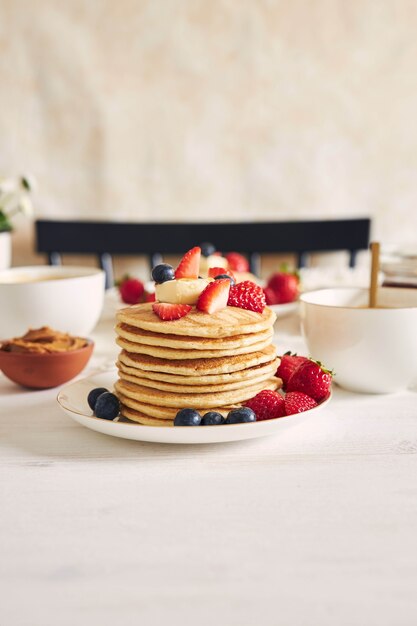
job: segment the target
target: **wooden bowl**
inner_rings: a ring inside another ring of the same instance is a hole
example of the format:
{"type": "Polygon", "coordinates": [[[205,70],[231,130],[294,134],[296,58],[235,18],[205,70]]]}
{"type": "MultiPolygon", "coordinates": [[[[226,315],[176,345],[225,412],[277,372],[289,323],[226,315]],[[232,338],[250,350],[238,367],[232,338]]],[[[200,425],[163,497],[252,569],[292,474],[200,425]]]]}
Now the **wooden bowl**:
{"type": "Polygon", "coordinates": [[[62,352],[39,354],[6,352],[0,350],[0,369],[4,375],[14,382],[28,388],[37,389],[43,389],[56,387],[68,381],[81,372],[88,362],[93,352],[94,344],[90,339],[87,345],[77,350],[62,352]]]}

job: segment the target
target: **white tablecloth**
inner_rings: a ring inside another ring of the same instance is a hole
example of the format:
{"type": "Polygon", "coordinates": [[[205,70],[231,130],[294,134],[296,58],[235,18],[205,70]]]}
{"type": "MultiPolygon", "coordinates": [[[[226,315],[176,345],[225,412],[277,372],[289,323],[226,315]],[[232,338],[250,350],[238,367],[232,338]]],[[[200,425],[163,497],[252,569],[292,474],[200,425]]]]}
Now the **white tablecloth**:
{"type": "MultiPolygon", "coordinates": [[[[0,547],[0,626],[160,625],[291,626],[414,626],[417,622],[417,395],[411,391],[389,396],[356,395],[336,389],[332,403],[311,420],[276,437],[230,444],[186,447],[147,444],[112,438],[82,428],[61,412],[55,401],[56,390],[33,392],[20,389],[0,375],[0,547]]],[[[117,352],[113,337],[111,305],[95,332],[96,350],[88,371],[111,364],[117,352]]],[[[295,317],[276,322],[276,341],[280,349],[304,350],[295,317]]]]}

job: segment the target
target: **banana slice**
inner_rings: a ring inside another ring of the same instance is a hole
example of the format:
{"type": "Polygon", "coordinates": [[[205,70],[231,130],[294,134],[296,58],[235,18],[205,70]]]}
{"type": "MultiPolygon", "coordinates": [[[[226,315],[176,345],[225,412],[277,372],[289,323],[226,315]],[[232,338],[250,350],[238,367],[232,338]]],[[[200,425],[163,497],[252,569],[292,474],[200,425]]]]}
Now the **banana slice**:
{"type": "Polygon", "coordinates": [[[155,288],[156,298],[159,302],[178,304],[187,304],[192,305],[197,303],[199,296],[205,288],[213,279],[175,279],[160,284],[156,284],[155,288]]]}

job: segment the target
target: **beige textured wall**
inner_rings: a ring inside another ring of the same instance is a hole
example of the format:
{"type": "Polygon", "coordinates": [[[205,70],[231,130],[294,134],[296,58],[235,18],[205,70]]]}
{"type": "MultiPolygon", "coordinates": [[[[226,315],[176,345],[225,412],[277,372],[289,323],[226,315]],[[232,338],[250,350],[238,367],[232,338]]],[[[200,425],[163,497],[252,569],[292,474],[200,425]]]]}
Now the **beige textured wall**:
{"type": "MultiPolygon", "coordinates": [[[[360,215],[369,214],[375,218],[374,234],[386,241],[402,243],[417,241],[417,1],[411,0],[71,0],[0,0],[0,174],[34,172],[41,186],[35,200],[38,216],[72,216],[151,220],[224,219],[233,220],[360,215]]],[[[27,228],[17,236],[15,263],[28,257],[27,228]]]]}

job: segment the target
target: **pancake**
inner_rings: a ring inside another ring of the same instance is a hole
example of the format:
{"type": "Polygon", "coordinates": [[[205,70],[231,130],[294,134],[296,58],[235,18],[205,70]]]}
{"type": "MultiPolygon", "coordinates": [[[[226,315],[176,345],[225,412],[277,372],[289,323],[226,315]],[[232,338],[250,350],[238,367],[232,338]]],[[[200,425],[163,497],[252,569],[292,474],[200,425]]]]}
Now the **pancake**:
{"type": "Polygon", "coordinates": [[[177,320],[169,321],[161,321],[152,310],[152,303],[145,303],[118,310],[117,317],[118,322],[156,333],[190,336],[195,337],[225,337],[248,334],[257,333],[271,327],[276,319],[276,315],[270,308],[266,307],[262,314],[234,307],[229,306],[211,315],[199,311],[193,308],[188,315],[177,320]]]}
{"type": "Polygon", "coordinates": [[[269,363],[276,358],[276,349],[274,345],[269,345],[260,351],[247,354],[207,359],[202,358],[198,359],[172,360],[157,358],[143,354],[136,354],[130,353],[124,350],[119,354],[119,360],[129,367],[137,367],[142,370],[188,376],[203,376],[217,374],[225,374],[239,371],[259,365],[269,363]]]}
{"type": "Polygon", "coordinates": [[[251,367],[244,370],[223,374],[198,375],[192,376],[178,375],[161,372],[157,372],[149,371],[127,365],[120,358],[116,364],[119,369],[128,374],[152,381],[160,381],[171,384],[178,384],[182,386],[205,385],[216,385],[226,383],[249,381],[259,376],[268,374],[273,377],[279,365],[279,359],[275,359],[269,362],[251,367]]]}
{"type": "MultiPolygon", "coordinates": [[[[253,397],[260,391],[266,389],[275,390],[280,386],[279,379],[274,377],[260,382],[253,385],[244,385],[237,389],[215,393],[172,393],[139,385],[122,380],[118,380],[115,385],[116,391],[126,398],[143,403],[153,405],[160,407],[170,407],[178,410],[185,407],[192,407],[197,409],[204,408],[213,408],[240,403],[253,397]]],[[[142,409],[134,405],[128,404],[133,408],[142,409]]]]}
{"type": "MultiPolygon", "coordinates": [[[[177,408],[163,407],[142,402],[135,400],[120,393],[118,395],[122,405],[139,412],[149,417],[153,417],[162,420],[174,420],[175,417],[179,409],[177,408]]],[[[225,416],[232,408],[236,408],[237,404],[225,407],[217,407],[216,410],[225,416]]],[[[198,410],[202,414],[213,409],[211,408],[204,408],[198,410]]]]}
{"type": "Polygon", "coordinates": [[[135,343],[121,337],[117,337],[116,342],[121,348],[131,353],[136,353],[164,359],[181,361],[189,359],[207,359],[225,357],[229,357],[235,355],[242,355],[259,351],[271,344],[271,339],[267,338],[255,344],[235,348],[212,350],[183,350],[176,348],[161,347],[135,343]]]}
{"type": "MultiPolygon", "coordinates": [[[[238,381],[220,384],[198,385],[181,385],[175,382],[174,384],[161,381],[157,381],[139,377],[126,372],[121,367],[119,374],[120,379],[138,385],[172,393],[215,393],[233,390],[242,388],[245,383],[240,380],[238,381]]],[[[267,373],[251,379],[247,384],[254,385],[266,380],[271,379],[271,373],[267,373]]]]}
{"type": "Polygon", "coordinates": [[[250,333],[243,335],[236,335],[229,337],[218,338],[202,337],[189,337],[182,335],[172,335],[148,331],[123,323],[119,323],[115,329],[117,334],[121,337],[135,343],[161,347],[175,348],[191,350],[218,350],[233,349],[258,343],[272,337],[273,333],[272,327],[266,329],[257,333],[250,333]]]}
{"type": "Polygon", "coordinates": [[[146,426],[167,427],[173,427],[175,422],[171,419],[165,420],[147,416],[140,412],[130,408],[122,404],[121,407],[121,415],[126,418],[132,421],[146,426]]]}

